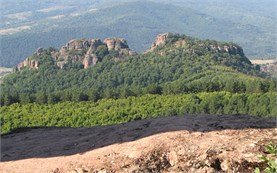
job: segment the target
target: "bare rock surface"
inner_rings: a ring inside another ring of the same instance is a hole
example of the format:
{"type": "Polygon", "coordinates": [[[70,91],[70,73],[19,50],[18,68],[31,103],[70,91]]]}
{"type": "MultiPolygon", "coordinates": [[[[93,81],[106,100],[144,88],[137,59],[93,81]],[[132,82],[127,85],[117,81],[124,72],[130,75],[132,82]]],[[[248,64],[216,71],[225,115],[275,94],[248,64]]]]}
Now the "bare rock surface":
{"type": "Polygon", "coordinates": [[[150,48],[150,52],[151,51],[155,50],[158,46],[163,45],[165,44],[169,34],[171,33],[162,33],[164,34],[159,34],[156,38],[154,42],[152,44],[150,48]]]}
{"type": "MultiPolygon", "coordinates": [[[[74,39],[69,41],[66,45],[61,47],[60,50],[52,50],[51,56],[57,66],[61,69],[65,67],[65,65],[71,62],[79,62],[83,64],[84,68],[88,68],[95,65],[99,60],[101,58],[96,55],[99,51],[102,45],[102,49],[106,47],[108,52],[106,53],[113,51],[119,54],[113,58],[118,59],[122,59],[127,56],[133,55],[137,54],[129,48],[126,40],[121,38],[106,38],[103,43],[100,39],[74,39]]],[[[25,67],[32,69],[38,69],[40,65],[39,59],[37,58],[43,54],[44,50],[43,48],[38,48],[34,54],[34,58],[30,61],[30,57],[26,58],[24,61],[17,65],[16,69],[20,70],[25,67]]]]}
{"type": "Polygon", "coordinates": [[[276,120],[273,118],[269,119],[247,116],[239,116],[223,115],[219,116],[207,115],[198,115],[200,116],[166,117],[136,121],[119,125],[85,128],[48,128],[22,129],[14,133],[2,136],[1,147],[2,150],[1,155],[0,172],[7,173],[30,173],[43,172],[60,173],[67,172],[71,173],[98,172],[135,172],[204,172],[252,172],[256,166],[265,167],[258,159],[258,155],[262,153],[264,145],[270,142],[277,142],[276,120]]]}

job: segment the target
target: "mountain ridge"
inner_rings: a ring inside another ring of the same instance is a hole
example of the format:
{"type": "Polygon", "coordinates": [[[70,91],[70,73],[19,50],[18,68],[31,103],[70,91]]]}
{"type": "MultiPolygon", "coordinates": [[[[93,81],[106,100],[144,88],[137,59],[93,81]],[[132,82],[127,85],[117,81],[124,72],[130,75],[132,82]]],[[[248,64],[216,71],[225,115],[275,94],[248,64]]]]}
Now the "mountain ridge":
{"type": "MultiPolygon", "coordinates": [[[[102,61],[105,56],[112,56],[113,60],[117,61],[122,60],[127,57],[137,55],[136,52],[131,50],[128,45],[126,40],[122,38],[106,38],[103,42],[99,39],[75,39],[71,40],[63,46],[58,50],[54,48],[42,49],[44,48],[38,48],[34,54],[26,59],[15,67],[16,70],[20,70],[26,67],[33,69],[38,69],[43,59],[39,58],[46,54],[51,55],[52,60],[57,67],[61,69],[69,63],[81,63],[85,69],[95,65],[98,61],[102,61]]],[[[169,33],[165,33],[157,35],[155,40],[150,47],[142,54],[146,54],[151,52],[155,52],[157,49],[172,45],[172,49],[178,48],[183,49],[187,49],[186,52],[190,54],[197,54],[197,50],[190,45],[196,43],[189,43],[198,41],[193,40],[194,38],[184,35],[176,34],[168,32],[169,33]]],[[[230,55],[238,55],[242,57],[245,57],[244,53],[242,48],[236,44],[232,43],[226,43],[207,40],[203,40],[198,43],[201,48],[207,51],[215,52],[220,53],[226,53],[230,55]],[[204,43],[206,41],[209,43],[204,43]]],[[[243,60],[250,65],[252,63],[246,58],[243,60]]],[[[160,52],[159,54],[163,56],[167,52],[160,52]]]]}
{"type": "MultiPolygon", "coordinates": [[[[103,42],[99,39],[75,39],[71,40],[64,46],[62,46],[60,50],[52,49],[54,48],[49,48],[48,50],[52,59],[57,67],[61,69],[69,63],[75,63],[80,62],[85,69],[91,66],[94,66],[97,62],[102,60],[102,58],[108,54],[114,54],[114,60],[121,60],[124,56],[135,55],[137,52],[132,51],[127,44],[126,40],[121,38],[106,38],[103,42]]],[[[39,58],[47,51],[42,48],[38,48],[35,53],[16,66],[16,70],[20,70],[25,67],[33,68],[38,69],[41,63],[39,58]]]]}
{"type": "Polygon", "coordinates": [[[105,98],[125,98],[131,96],[141,96],[145,94],[173,94],[207,92],[226,91],[233,93],[263,93],[273,91],[276,87],[276,81],[270,78],[269,74],[260,71],[260,65],[253,65],[245,55],[241,47],[233,43],[223,42],[219,42],[211,40],[203,40],[179,34],[163,34],[158,36],[147,52],[135,54],[128,47],[127,42],[122,39],[106,39],[106,44],[96,39],[90,39],[91,43],[87,40],[73,40],[60,50],[56,50],[52,48],[46,49],[38,49],[35,54],[27,58],[23,64],[23,68],[21,63],[18,69],[12,74],[5,76],[1,85],[2,92],[1,101],[1,105],[9,105],[16,102],[25,103],[31,103],[35,102],[44,103],[56,103],[62,101],[96,101],[105,98]]]}

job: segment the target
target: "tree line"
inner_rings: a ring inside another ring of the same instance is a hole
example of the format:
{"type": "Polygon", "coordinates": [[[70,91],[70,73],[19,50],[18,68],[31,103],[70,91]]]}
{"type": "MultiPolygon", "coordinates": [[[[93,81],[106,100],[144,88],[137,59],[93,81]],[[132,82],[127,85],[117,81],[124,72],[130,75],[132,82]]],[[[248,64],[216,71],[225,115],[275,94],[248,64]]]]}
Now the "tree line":
{"type": "Polygon", "coordinates": [[[121,123],[136,120],[156,117],[161,116],[170,116],[190,114],[230,114],[234,115],[239,114],[245,114],[266,117],[277,117],[277,109],[276,105],[277,99],[277,92],[261,93],[247,93],[213,92],[202,92],[204,93],[190,94],[160,95],[153,95],[149,94],[139,97],[131,97],[120,99],[103,99],[96,102],[62,102],[54,104],[44,104],[32,103],[21,105],[23,104],[15,104],[8,106],[3,106],[0,108],[1,128],[2,134],[8,133],[19,128],[41,126],[45,127],[49,126],[66,127],[88,127],[98,125],[108,125],[121,123]]]}

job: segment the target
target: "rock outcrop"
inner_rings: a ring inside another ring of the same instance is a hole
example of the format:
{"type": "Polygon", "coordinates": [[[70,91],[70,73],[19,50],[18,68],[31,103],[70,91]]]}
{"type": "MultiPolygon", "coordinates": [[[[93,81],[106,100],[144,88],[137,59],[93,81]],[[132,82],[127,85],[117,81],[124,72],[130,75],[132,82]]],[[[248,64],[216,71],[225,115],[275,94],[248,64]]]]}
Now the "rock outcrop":
{"type": "Polygon", "coordinates": [[[149,51],[151,51],[155,50],[158,46],[163,45],[165,44],[168,37],[170,33],[162,33],[164,34],[159,34],[156,38],[154,42],[154,44],[153,42],[150,48],[149,51]]]}
{"type": "MultiPolygon", "coordinates": [[[[100,39],[79,39],[81,40],[74,39],[70,41],[64,46],[61,47],[60,50],[51,50],[51,56],[56,64],[60,69],[64,68],[67,64],[72,63],[80,62],[84,68],[88,68],[95,65],[97,62],[101,61],[104,56],[109,54],[109,53],[113,52],[112,56],[113,56],[114,60],[119,60],[123,59],[127,56],[135,55],[137,53],[130,49],[128,45],[126,40],[121,38],[106,38],[103,43],[100,39]]],[[[33,55],[33,56],[28,58],[19,64],[18,63],[17,69],[20,70],[25,67],[28,67],[32,69],[38,69],[40,65],[40,57],[46,50],[39,48],[33,55]]]]}
{"type": "Polygon", "coordinates": [[[134,55],[137,53],[129,49],[129,47],[126,40],[121,38],[108,38],[104,40],[105,45],[106,44],[109,51],[118,51],[118,52],[120,56],[129,55],[134,55]]]}
{"type": "Polygon", "coordinates": [[[22,62],[17,65],[17,69],[20,70],[25,67],[28,67],[34,69],[38,69],[39,65],[39,61],[37,60],[30,60],[30,58],[25,59],[23,62],[22,62]]]}
{"type": "Polygon", "coordinates": [[[70,41],[66,44],[66,48],[69,50],[82,49],[86,49],[90,46],[89,41],[84,39],[80,40],[79,40],[74,39],[70,41]]]}
{"type": "MultiPolygon", "coordinates": [[[[177,34],[167,33],[162,33],[164,34],[159,34],[154,41],[151,46],[146,52],[151,52],[155,50],[159,47],[164,46],[168,43],[175,48],[181,48],[186,49],[187,52],[193,53],[198,52],[191,47],[192,45],[190,44],[198,44],[198,47],[202,47],[204,49],[208,51],[212,51],[220,53],[228,53],[232,55],[236,55],[237,54],[243,56],[244,56],[243,50],[241,47],[234,44],[226,43],[220,43],[216,42],[212,44],[208,45],[195,41],[194,42],[192,38],[185,36],[177,34]],[[170,41],[167,40],[171,39],[170,40],[170,41]]],[[[159,52],[160,55],[164,55],[166,53],[164,52],[159,52]]],[[[214,41],[209,41],[212,42],[214,41]]]]}
{"type": "MultiPolygon", "coordinates": [[[[61,47],[60,50],[50,50],[51,57],[53,58],[55,65],[61,69],[73,63],[78,63],[82,64],[85,69],[90,67],[101,61],[107,55],[111,55],[113,60],[118,61],[123,59],[127,56],[131,56],[136,55],[136,52],[132,51],[129,47],[126,40],[122,38],[107,38],[102,41],[99,39],[74,39],[70,41],[64,46],[61,47]]],[[[169,54],[176,49],[181,49],[185,53],[192,55],[196,55],[200,56],[206,54],[210,52],[217,53],[227,53],[231,55],[240,55],[241,57],[245,57],[243,51],[241,47],[235,44],[229,43],[223,43],[214,41],[193,39],[193,38],[183,35],[168,33],[164,33],[158,35],[153,43],[149,49],[144,53],[155,52],[162,56],[169,54]],[[158,49],[157,49],[159,47],[163,49],[158,49]],[[163,47],[167,47],[164,50],[163,47]]],[[[32,57],[28,58],[17,66],[17,69],[21,70],[23,67],[27,67],[37,69],[41,64],[40,57],[47,51],[49,55],[49,50],[45,50],[39,47],[32,57]]]]}
{"type": "Polygon", "coordinates": [[[226,53],[233,54],[233,55],[238,54],[242,56],[244,56],[243,49],[241,47],[233,45],[220,45],[222,46],[216,45],[211,45],[209,46],[210,50],[211,50],[222,53],[226,53]]]}

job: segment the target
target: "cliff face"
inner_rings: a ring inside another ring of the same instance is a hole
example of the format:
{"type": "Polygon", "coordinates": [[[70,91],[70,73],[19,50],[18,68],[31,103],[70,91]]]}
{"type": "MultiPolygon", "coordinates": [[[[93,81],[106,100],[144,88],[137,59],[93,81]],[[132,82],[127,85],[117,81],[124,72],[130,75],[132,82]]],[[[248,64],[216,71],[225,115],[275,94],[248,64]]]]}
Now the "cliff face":
{"type": "MultiPolygon", "coordinates": [[[[64,46],[61,47],[60,50],[51,50],[50,54],[54,62],[58,67],[62,69],[69,63],[73,63],[80,62],[84,68],[88,68],[95,65],[99,61],[101,61],[104,56],[112,53],[114,60],[120,60],[127,56],[136,54],[136,52],[132,51],[129,47],[125,39],[119,38],[106,38],[103,43],[100,39],[89,39],[91,40],[83,39],[79,40],[75,39],[70,41],[64,46]]],[[[17,69],[20,70],[25,67],[28,67],[32,69],[38,69],[40,65],[39,57],[47,50],[40,48],[32,56],[36,58],[28,58],[19,64],[18,63],[17,69]]]]}

